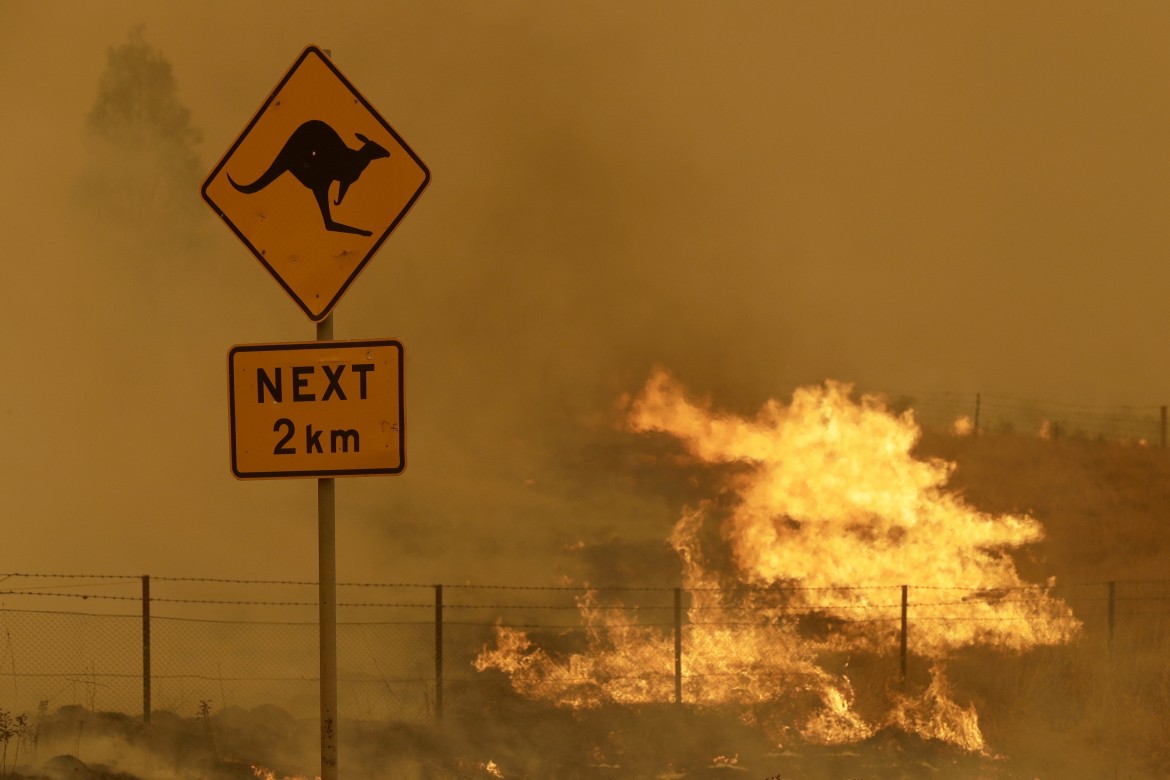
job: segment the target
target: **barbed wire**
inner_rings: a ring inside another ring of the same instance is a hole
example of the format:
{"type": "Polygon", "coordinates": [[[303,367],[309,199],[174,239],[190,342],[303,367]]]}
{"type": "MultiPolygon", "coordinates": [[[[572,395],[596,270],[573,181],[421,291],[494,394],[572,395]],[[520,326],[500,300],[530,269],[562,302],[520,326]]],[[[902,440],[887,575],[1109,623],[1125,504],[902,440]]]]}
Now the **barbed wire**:
{"type": "MultiPolygon", "coordinates": [[[[1106,585],[1165,585],[1169,580],[1114,580],[1061,586],[1056,588],[1034,585],[981,589],[941,586],[905,586],[909,592],[924,591],[960,592],[970,594],[959,600],[937,601],[907,600],[908,607],[926,607],[979,604],[1034,604],[1035,600],[998,598],[1001,593],[1030,592],[1045,596],[1068,589],[1098,587],[1106,585]]],[[[724,590],[709,588],[639,588],[644,592],[679,592],[683,594],[716,593],[728,598],[744,594],[765,596],[780,593],[831,592],[852,592],[870,590],[895,590],[903,586],[855,586],[807,587],[794,586],[779,588],[731,588],[724,590]]],[[[610,610],[672,610],[670,605],[612,603],[608,604],[479,604],[443,602],[443,609],[522,609],[571,610],[587,609],[610,610]]],[[[813,604],[798,608],[769,605],[738,605],[721,603],[712,606],[690,605],[687,610],[750,610],[767,609],[795,613],[800,611],[859,610],[898,608],[900,603],[841,603],[813,604]]],[[[148,600],[153,604],[173,604],[242,606],[318,607],[318,601],[294,601],[163,597],[152,595],[148,600]]],[[[142,602],[144,597],[103,593],[58,592],[47,590],[0,590],[0,596],[21,596],[106,601],[142,602]]],[[[336,606],[350,608],[432,608],[435,602],[341,601],[336,606]]],[[[559,587],[538,588],[498,586],[502,590],[540,590],[583,595],[603,589],[559,587]]],[[[1158,595],[1118,595],[1113,596],[1114,601],[1160,601],[1170,597],[1158,595]]],[[[1077,596],[1079,602],[1108,601],[1107,595],[1077,596]]]]}
{"type": "Polygon", "coordinates": [[[12,572],[10,573],[0,573],[0,582],[11,577],[38,578],[75,579],[79,578],[92,579],[112,579],[135,580],[140,579],[141,575],[117,575],[95,574],[79,574],[73,573],[69,574],[51,573],[26,573],[12,572]]]}
{"type": "Polygon", "coordinates": [[[79,598],[83,600],[106,600],[129,601],[142,602],[141,597],[125,596],[117,596],[102,594],[92,594],[60,593],[36,591],[13,591],[0,591],[0,596],[15,595],[47,597],[74,598],[79,598]]]}
{"type": "MultiPolygon", "coordinates": [[[[732,585],[724,588],[713,586],[596,586],[585,583],[578,585],[538,585],[394,582],[386,583],[362,582],[338,582],[337,587],[384,588],[419,588],[432,590],[437,587],[452,590],[480,590],[580,592],[656,592],[667,593],[679,590],[698,593],[717,592],[726,594],[798,591],[836,591],[891,590],[904,586],[917,590],[945,590],[979,592],[1003,592],[1023,590],[1055,590],[1080,587],[1094,587],[1111,582],[1117,584],[1170,584],[1170,578],[1156,579],[1123,579],[1061,583],[1053,585],[1025,583],[991,588],[956,585],[928,585],[908,583],[880,584],[836,584],[813,586],[785,583],[765,585],[732,585]]],[[[318,586],[318,581],[217,578],[207,577],[174,577],[162,575],[120,575],[49,573],[0,572],[0,583],[10,578],[121,580],[129,583],[147,577],[156,582],[188,582],[242,585],[318,586]]],[[[106,598],[139,600],[130,596],[110,596],[106,598]]],[[[27,591],[0,591],[0,595],[7,593],[27,593],[27,591]]],[[[91,583],[97,587],[106,583],[91,583]]],[[[68,587],[63,585],[43,587],[68,587]]],[[[152,597],[152,601],[164,600],[152,597]]]]}

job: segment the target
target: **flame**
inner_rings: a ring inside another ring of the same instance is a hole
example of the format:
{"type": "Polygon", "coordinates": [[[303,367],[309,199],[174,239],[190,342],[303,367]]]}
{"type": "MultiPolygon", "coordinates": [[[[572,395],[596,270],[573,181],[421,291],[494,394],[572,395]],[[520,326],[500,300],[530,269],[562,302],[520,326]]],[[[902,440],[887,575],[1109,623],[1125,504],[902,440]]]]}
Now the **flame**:
{"type": "Polygon", "coordinates": [[[494,668],[509,674],[514,690],[533,698],[547,698],[559,705],[577,708],[591,708],[610,701],[645,703],[668,700],[673,694],[673,641],[653,628],[637,625],[635,616],[624,610],[602,608],[596,605],[596,593],[588,592],[576,600],[585,624],[590,653],[572,654],[565,662],[558,661],[531,643],[525,631],[504,626],[496,626],[496,645],[494,649],[485,648],[473,663],[478,672],[494,668]]]}
{"type": "MultiPolygon", "coordinates": [[[[1022,582],[1007,551],[1042,539],[1041,525],[1027,515],[992,515],[978,511],[944,488],[954,464],[912,456],[920,432],[911,412],[893,415],[878,396],[866,395],[853,402],[849,385],[833,382],[796,391],[789,405],[769,400],[753,420],[712,411],[708,404],[691,401],[673,378],[659,370],[628,407],[628,423],[633,432],[670,434],[699,462],[732,466],[728,482],[734,501],[709,499],[684,510],[671,535],[690,602],[682,635],[681,672],[684,701],[699,705],[746,704],[754,722],[781,724],[768,730],[821,744],[853,743],[890,726],[985,753],[976,711],[952,702],[943,664],[948,654],[964,646],[985,645],[1020,651],[1070,641],[1080,628],[1069,607],[1041,586],[1022,582]],[[933,660],[931,684],[918,694],[888,694],[885,706],[860,712],[849,671],[829,671],[826,656],[890,653],[899,643],[902,585],[912,584],[914,629],[906,637],[909,652],[933,660]]],[[[499,669],[521,695],[575,707],[672,701],[674,694],[674,632],[638,623],[637,611],[599,604],[594,592],[577,600],[587,631],[586,651],[555,657],[532,643],[525,631],[497,625],[494,647],[485,647],[475,662],[477,670],[499,669]]]]}
{"type": "MultiPolygon", "coordinates": [[[[309,780],[301,775],[293,776],[278,776],[275,771],[256,764],[250,765],[254,776],[259,780],[309,780]]],[[[314,780],[321,780],[321,776],[317,776],[314,780]]]]}
{"type": "Polygon", "coordinates": [[[952,427],[952,431],[954,435],[962,437],[971,435],[974,431],[974,424],[971,418],[966,415],[962,415],[954,420],[952,427]]]}
{"type": "Polygon", "coordinates": [[[924,694],[918,698],[899,697],[890,718],[891,722],[906,731],[925,737],[955,744],[973,752],[986,753],[986,745],[978,725],[978,716],[973,706],[963,708],[952,701],[946,677],[941,667],[935,665],[931,670],[931,682],[924,694]]]}

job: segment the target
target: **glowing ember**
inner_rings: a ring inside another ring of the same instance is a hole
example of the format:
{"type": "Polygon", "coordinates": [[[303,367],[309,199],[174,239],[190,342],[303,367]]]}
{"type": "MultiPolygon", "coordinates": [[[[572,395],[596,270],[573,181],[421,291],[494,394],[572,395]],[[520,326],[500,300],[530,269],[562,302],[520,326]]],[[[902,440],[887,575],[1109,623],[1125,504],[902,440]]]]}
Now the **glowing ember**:
{"type": "MultiPolygon", "coordinates": [[[[788,406],[770,400],[753,420],[716,412],[689,399],[671,376],[658,371],[627,409],[632,431],[669,433],[699,462],[735,466],[729,484],[734,502],[708,500],[686,510],[670,535],[691,600],[683,633],[682,673],[684,702],[702,705],[742,704],[756,723],[784,722],[776,733],[796,731],[807,741],[823,744],[856,743],[888,725],[982,753],[985,749],[976,713],[951,701],[941,661],[956,649],[977,644],[1017,650],[1070,641],[1080,627],[1067,605],[1048,594],[1048,588],[1022,582],[1007,551],[1042,539],[1042,528],[1029,516],[985,514],[943,489],[954,465],[911,456],[920,433],[910,412],[894,416],[875,395],[851,401],[849,386],[833,382],[797,390],[788,406]],[[880,655],[898,647],[902,584],[911,585],[914,615],[923,629],[908,632],[908,652],[935,660],[930,687],[916,696],[890,694],[860,715],[849,671],[829,671],[826,658],[865,654],[880,655]]],[[[507,673],[518,693],[572,707],[671,701],[674,694],[673,633],[639,624],[632,611],[601,606],[589,592],[577,602],[588,631],[587,650],[560,659],[533,645],[525,632],[498,626],[495,647],[486,647],[474,663],[481,672],[492,667],[507,673]]]]}

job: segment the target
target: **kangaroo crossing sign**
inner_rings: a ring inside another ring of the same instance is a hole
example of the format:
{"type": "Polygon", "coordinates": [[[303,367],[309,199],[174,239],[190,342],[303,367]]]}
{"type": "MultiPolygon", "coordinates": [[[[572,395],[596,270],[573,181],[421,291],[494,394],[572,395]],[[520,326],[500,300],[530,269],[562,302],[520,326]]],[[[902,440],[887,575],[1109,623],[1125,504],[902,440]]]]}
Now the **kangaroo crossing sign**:
{"type": "Polygon", "coordinates": [[[323,320],[418,198],[429,181],[429,170],[397,133],[315,45],[304,50],[202,185],[203,198],[268,270],[312,321],[323,320]]]}
{"type": "Polygon", "coordinates": [[[398,474],[404,469],[403,351],[401,343],[392,339],[239,345],[229,351],[230,450],[232,472],[237,478],[320,477],[398,474]]]}

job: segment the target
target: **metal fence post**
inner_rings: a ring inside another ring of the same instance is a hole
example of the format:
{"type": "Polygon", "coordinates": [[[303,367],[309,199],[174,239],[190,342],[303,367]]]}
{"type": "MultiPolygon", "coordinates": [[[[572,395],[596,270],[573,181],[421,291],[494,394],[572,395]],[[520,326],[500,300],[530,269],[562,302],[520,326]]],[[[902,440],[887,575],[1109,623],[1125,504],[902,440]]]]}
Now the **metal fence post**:
{"type": "Polygon", "coordinates": [[[143,723],[151,723],[151,643],[150,620],[150,577],[144,574],[141,578],[142,588],[142,625],[143,659],[142,665],[143,675],[143,723]]]}
{"type": "Polygon", "coordinates": [[[437,720],[441,720],[443,715],[443,585],[435,585],[435,641],[434,650],[435,672],[435,714],[437,720]]]}
{"type": "Polygon", "coordinates": [[[907,672],[908,617],[908,585],[901,585],[901,622],[900,645],[900,677],[903,682],[906,680],[907,672]]]}
{"type": "Polygon", "coordinates": [[[1107,616],[1107,627],[1108,646],[1111,651],[1114,642],[1115,626],[1116,582],[1110,581],[1108,585],[1107,616]]]}
{"type": "Polygon", "coordinates": [[[981,401],[981,393],[976,393],[974,418],[973,427],[973,435],[979,435],[980,425],[981,401]]]}
{"type": "Polygon", "coordinates": [[[674,646],[675,704],[682,704],[682,590],[679,586],[674,591],[674,646]]]}

